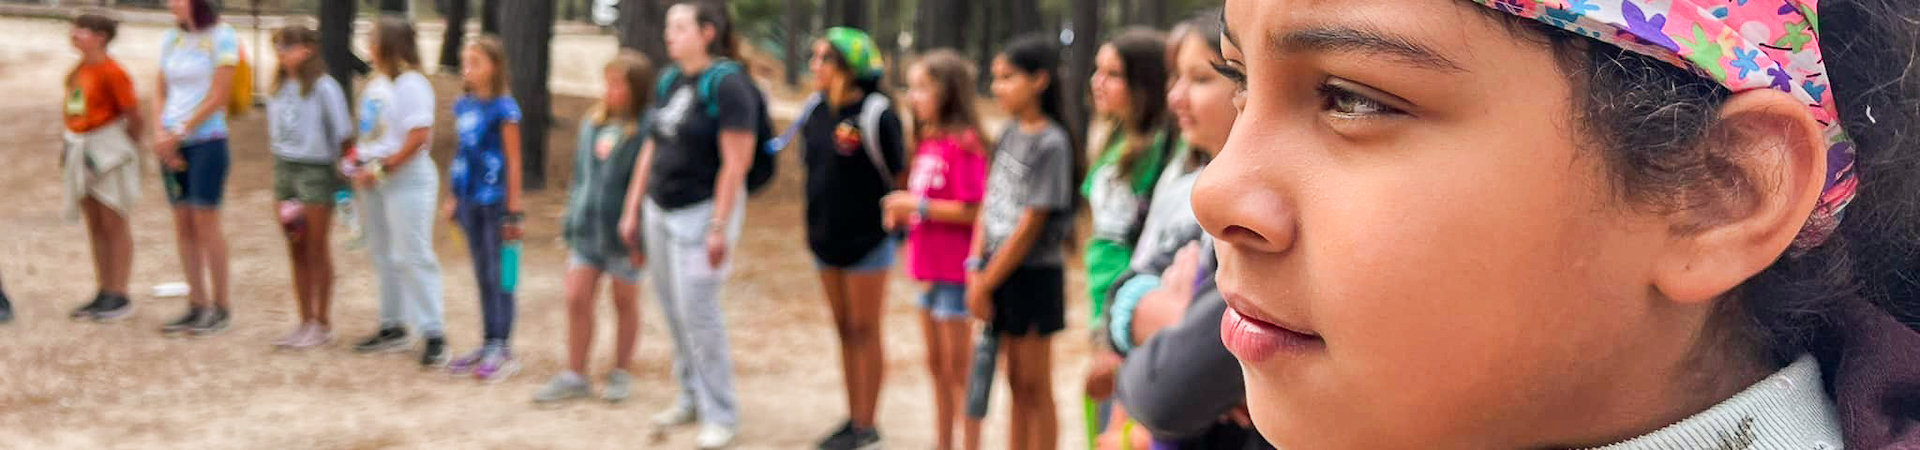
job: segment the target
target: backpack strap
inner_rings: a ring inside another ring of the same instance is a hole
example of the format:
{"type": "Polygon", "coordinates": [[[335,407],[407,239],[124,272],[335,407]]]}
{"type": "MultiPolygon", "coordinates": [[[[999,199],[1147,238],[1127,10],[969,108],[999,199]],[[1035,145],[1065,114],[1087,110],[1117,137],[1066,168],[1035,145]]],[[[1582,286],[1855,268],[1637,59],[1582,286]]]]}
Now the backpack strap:
{"type": "Polygon", "coordinates": [[[882,151],[880,147],[880,126],[882,115],[891,107],[890,100],[883,95],[876,93],[869,93],[864,100],[861,113],[858,120],[863,134],[862,139],[867,153],[877,172],[889,188],[896,187],[892,172],[888,168],[882,151]]]}
{"type": "Polygon", "coordinates": [[[822,94],[816,92],[807,96],[799,110],[799,115],[778,135],[767,142],[763,151],[768,155],[776,154],[788,147],[795,139],[814,112],[825,101],[822,94]]]}
{"type": "Polygon", "coordinates": [[[657,80],[656,94],[655,98],[665,99],[670,93],[669,91],[681,74],[681,69],[677,66],[669,66],[663,69],[657,80]]]}
{"type": "Polygon", "coordinates": [[[714,90],[716,85],[727,76],[742,72],[742,67],[738,62],[728,59],[720,59],[703,72],[697,85],[699,98],[706,107],[708,117],[719,117],[719,105],[714,96],[714,90]]]}

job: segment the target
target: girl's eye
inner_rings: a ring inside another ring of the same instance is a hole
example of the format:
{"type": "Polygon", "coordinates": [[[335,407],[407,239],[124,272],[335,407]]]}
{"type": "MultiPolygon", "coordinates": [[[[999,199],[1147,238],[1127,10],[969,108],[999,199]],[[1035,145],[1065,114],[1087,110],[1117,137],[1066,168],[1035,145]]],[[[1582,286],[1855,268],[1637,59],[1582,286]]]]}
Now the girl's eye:
{"type": "Polygon", "coordinates": [[[1375,116],[1401,114],[1403,112],[1382,102],[1350,90],[1329,84],[1324,84],[1318,89],[1323,99],[1323,109],[1338,115],[1358,118],[1375,116]]]}
{"type": "Polygon", "coordinates": [[[1244,109],[1247,86],[1247,78],[1243,70],[1235,66],[1233,62],[1216,61],[1208,61],[1214,71],[1234,85],[1233,103],[1237,111],[1244,109]]]}

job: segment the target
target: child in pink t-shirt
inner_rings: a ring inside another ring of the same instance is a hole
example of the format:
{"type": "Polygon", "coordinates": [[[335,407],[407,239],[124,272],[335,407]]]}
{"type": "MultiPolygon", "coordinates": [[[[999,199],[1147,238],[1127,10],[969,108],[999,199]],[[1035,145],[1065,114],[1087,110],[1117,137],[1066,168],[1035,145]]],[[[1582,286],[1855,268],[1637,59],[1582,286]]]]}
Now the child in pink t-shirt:
{"type": "MultiPolygon", "coordinates": [[[[988,168],[987,151],[969,93],[974,81],[971,63],[951,51],[937,51],[927,55],[908,72],[909,96],[915,120],[914,139],[917,150],[911,164],[908,191],[896,191],[884,198],[885,224],[889,229],[908,228],[907,261],[909,276],[929,284],[922,301],[929,368],[932,374],[936,409],[936,448],[952,449],[953,431],[965,393],[970,352],[972,345],[965,295],[966,271],[964,265],[971,248],[975,218],[985,191],[988,168]]],[[[965,421],[963,448],[978,448],[978,421],[965,421]]]]}

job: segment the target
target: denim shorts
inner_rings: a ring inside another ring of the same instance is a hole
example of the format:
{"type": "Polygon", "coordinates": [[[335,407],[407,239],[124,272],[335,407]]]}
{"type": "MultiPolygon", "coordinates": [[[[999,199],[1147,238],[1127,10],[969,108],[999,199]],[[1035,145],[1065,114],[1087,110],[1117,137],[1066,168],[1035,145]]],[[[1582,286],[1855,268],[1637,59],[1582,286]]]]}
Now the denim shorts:
{"type": "Polygon", "coordinates": [[[898,238],[886,237],[875,248],[856,262],[846,265],[835,265],[816,258],[817,268],[824,270],[831,269],[846,272],[870,272],[886,270],[894,265],[899,244],[898,238]]]}
{"type": "Polygon", "coordinates": [[[220,206],[224,192],[224,186],[230,170],[230,158],[227,140],[223,138],[203,142],[181,145],[179,151],[186,164],[185,171],[175,172],[169,169],[162,169],[170,203],[176,206],[186,206],[212,209],[220,206]]]}
{"type": "Polygon", "coordinates": [[[943,321],[964,319],[970,316],[965,298],[966,290],[965,285],[956,283],[934,282],[922,296],[920,304],[934,319],[943,321]]]}
{"type": "Polygon", "coordinates": [[[569,268],[591,268],[616,279],[631,284],[639,283],[641,274],[639,269],[633,265],[631,259],[624,257],[613,257],[594,255],[588,255],[576,252],[569,252],[569,268]]]}

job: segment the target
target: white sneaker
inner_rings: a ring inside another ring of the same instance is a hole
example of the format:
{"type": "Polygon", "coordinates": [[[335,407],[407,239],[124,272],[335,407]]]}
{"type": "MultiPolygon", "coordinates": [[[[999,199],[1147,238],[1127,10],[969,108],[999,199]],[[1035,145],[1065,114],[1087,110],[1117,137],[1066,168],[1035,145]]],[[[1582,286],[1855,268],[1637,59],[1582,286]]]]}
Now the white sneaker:
{"type": "Polygon", "coordinates": [[[698,418],[694,408],[690,403],[684,402],[677,402],[672,406],[654,415],[651,420],[656,427],[670,427],[691,424],[698,418]]]}
{"type": "Polygon", "coordinates": [[[731,444],[737,432],[732,428],[715,424],[704,424],[696,437],[696,445],[702,450],[714,450],[724,448],[731,444]]]}

